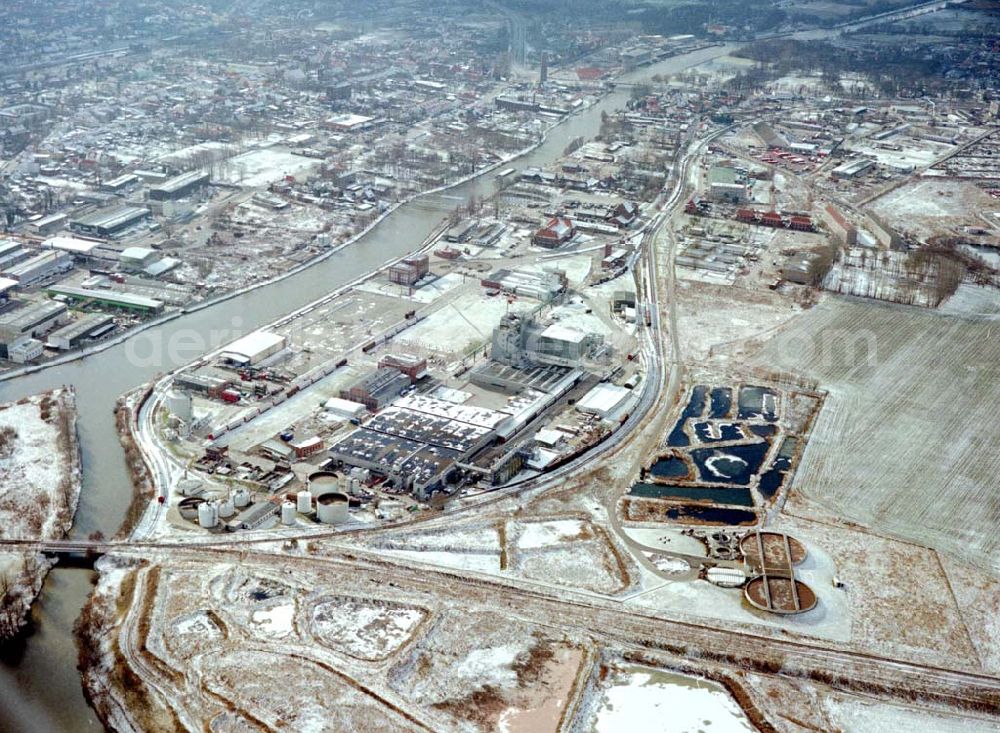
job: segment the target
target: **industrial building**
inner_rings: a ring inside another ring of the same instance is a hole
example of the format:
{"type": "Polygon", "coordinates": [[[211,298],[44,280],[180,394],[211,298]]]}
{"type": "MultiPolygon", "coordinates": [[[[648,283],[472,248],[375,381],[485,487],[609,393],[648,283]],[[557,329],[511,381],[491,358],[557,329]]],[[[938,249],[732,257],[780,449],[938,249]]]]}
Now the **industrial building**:
{"type": "Polygon", "coordinates": [[[68,223],[68,217],[66,214],[56,213],[35,220],[31,225],[31,229],[39,236],[47,236],[61,230],[68,223]]]}
{"type": "Polygon", "coordinates": [[[60,350],[68,350],[80,347],[90,340],[94,340],[105,336],[115,328],[114,318],[109,314],[94,313],[85,314],[75,321],[51,333],[48,338],[47,345],[60,350]]]}
{"type": "Polygon", "coordinates": [[[119,262],[123,270],[131,272],[137,272],[142,271],[154,263],[160,258],[160,254],[156,250],[140,247],[128,247],[119,253],[119,262]]]}
{"type": "Polygon", "coordinates": [[[740,204],[746,202],[748,198],[747,180],[745,172],[728,166],[713,166],[708,172],[707,180],[709,185],[708,196],[712,201],[740,204]]]}
{"type": "Polygon", "coordinates": [[[582,413],[595,415],[603,419],[613,420],[622,417],[635,403],[637,399],[633,391],[624,387],[610,383],[599,383],[576,403],[576,409],[582,413]]]}
{"type": "Polygon", "coordinates": [[[28,287],[70,271],[74,265],[72,257],[64,252],[54,251],[47,251],[35,255],[19,263],[4,269],[2,273],[5,277],[16,280],[22,288],[28,287]]]}
{"type": "Polygon", "coordinates": [[[288,344],[287,337],[269,331],[258,331],[247,335],[229,344],[223,351],[221,355],[222,360],[236,366],[255,366],[285,349],[288,344]]]}
{"type": "Polygon", "coordinates": [[[518,368],[533,364],[566,367],[576,367],[604,341],[598,334],[589,334],[558,323],[543,327],[531,318],[517,313],[507,313],[493,332],[491,358],[496,362],[518,368]]]}
{"type": "Polygon", "coordinates": [[[546,248],[557,248],[570,241],[576,235],[576,230],[572,221],[564,217],[554,217],[535,232],[532,238],[532,243],[538,246],[546,248]]]}
{"type": "Polygon", "coordinates": [[[70,221],[70,229],[79,233],[104,238],[112,238],[150,217],[150,210],[144,207],[126,205],[106,208],[70,221]]]}
{"type": "Polygon", "coordinates": [[[548,270],[541,272],[513,269],[515,270],[501,269],[492,273],[480,281],[482,286],[489,289],[521,296],[531,297],[543,301],[549,301],[555,298],[566,290],[568,286],[568,279],[564,271],[558,270],[548,270]]]}
{"type": "Polygon", "coordinates": [[[124,174],[113,179],[100,183],[101,190],[117,194],[122,194],[133,188],[139,184],[140,180],[138,176],[134,174],[124,174]]]}
{"type": "Polygon", "coordinates": [[[426,358],[420,358],[406,354],[387,354],[380,358],[378,365],[379,368],[387,367],[395,369],[409,377],[411,384],[415,384],[419,380],[427,375],[427,362],[426,358]]]}
{"type": "Polygon", "coordinates": [[[453,403],[425,395],[414,395],[400,399],[377,415],[364,426],[333,446],[330,451],[331,457],[347,466],[367,469],[385,476],[400,490],[412,490],[418,498],[425,499],[434,491],[444,487],[454,473],[457,463],[465,461],[496,440],[498,428],[513,421],[509,413],[453,403]]]}
{"type": "Polygon", "coordinates": [[[855,161],[845,162],[830,172],[831,177],[835,179],[851,179],[856,178],[875,168],[876,162],[871,159],[861,159],[855,161]]]}
{"type": "Polygon", "coordinates": [[[426,255],[418,255],[420,256],[409,257],[391,265],[389,269],[389,278],[390,282],[409,286],[413,285],[426,275],[429,271],[429,257],[426,255]]]}
{"type": "Polygon", "coordinates": [[[373,412],[384,406],[389,402],[398,397],[401,391],[410,385],[410,379],[407,375],[392,367],[382,367],[363,376],[345,389],[341,389],[339,395],[341,399],[362,404],[369,410],[373,412]]]}
{"type": "Polygon", "coordinates": [[[159,300],[133,294],[109,290],[100,290],[71,286],[53,286],[46,289],[46,293],[52,297],[58,297],[75,303],[91,303],[102,306],[144,314],[154,315],[162,312],[165,304],[159,300]]]}
{"type": "Polygon", "coordinates": [[[841,244],[847,246],[854,246],[857,242],[857,228],[847,220],[839,210],[832,205],[827,205],[823,210],[821,215],[823,221],[829,229],[833,237],[841,244]]]}
{"type": "Polygon", "coordinates": [[[0,315],[0,357],[9,358],[8,348],[14,345],[41,335],[66,322],[68,315],[68,309],[66,304],[48,301],[44,301],[26,306],[0,315]]]}
{"type": "Polygon", "coordinates": [[[19,242],[8,240],[0,240],[0,272],[4,271],[8,268],[26,260],[31,257],[31,252],[23,247],[19,242]]]}
{"type": "Polygon", "coordinates": [[[163,182],[150,187],[149,192],[149,199],[155,201],[171,201],[181,199],[197,191],[208,184],[210,180],[210,173],[198,171],[191,171],[171,178],[163,182]]]}
{"type": "Polygon", "coordinates": [[[27,363],[41,357],[44,351],[44,345],[40,340],[31,338],[25,338],[10,345],[7,349],[7,358],[14,363],[23,364],[27,363]]]}
{"type": "Polygon", "coordinates": [[[43,242],[42,247],[46,249],[58,250],[66,253],[79,260],[87,260],[93,256],[95,249],[99,246],[98,242],[66,236],[57,236],[48,239],[43,242]]]}

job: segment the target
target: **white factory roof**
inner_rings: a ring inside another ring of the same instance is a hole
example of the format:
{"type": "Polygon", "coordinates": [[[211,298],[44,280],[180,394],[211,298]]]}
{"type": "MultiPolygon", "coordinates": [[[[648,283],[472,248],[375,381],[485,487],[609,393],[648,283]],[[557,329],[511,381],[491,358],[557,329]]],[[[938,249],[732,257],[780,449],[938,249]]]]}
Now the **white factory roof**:
{"type": "Polygon", "coordinates": [[[0,294],[1,294],[17,286],[19,283],[18,281],[10,278],[0,277],[0,294]]]}
{"type": "Polygon", "coordinates": [[[426,395],[414,394],[395,400],[395,406],[444,418],[487,429],[492,429],[511,416],[507,413],[475,406],[458,404],[426,395]]]}
{"type": "Polygon", "coordinates": [[[540,336],[554,340],[575,343],[580,343],[586,338],[586,334],[579,330],[559,323],[554,323],[546,328],[540,336]]]}
{"type": "Polygon", "coordinates": [[[337,397],[332,397],[324,405],[324,410],[350,418],[355,417],[366,412],[367,408],[363,404],[344,399],[337,397]]]}
{"type": "Polygon", "coordinates": [[[256,331],[233,342],[224,350],[223,356],[234,361],[252,361],[260,355],[265,353],[274,348],[285,345],[285,336],[266,331],[256,331]]]}
{"type": "Polygon", "coordinates": [[[596,414],[602,417],[606,417],[611,414],[630,398],[632,391],[624,387],[608,383],[599,383],[576,404],[578,410],[585,413],[596,414]]]}
{"type": "Polygon", "coordinates": [[[559,443],[564,438],[564,434],[558,430],[546,428],[538,431],[535,437],[535,441],[540,444],[548,446],[553,446],[559,443]]]}
{"type": "Polygon", "coordinates": [[[328,123],[340,127],[348,129],[362,125],[372,121],[375,118],[354,114],[343,114],[329,118],[328,123]]]}
{"type": "Polygon", "coordinates": [[[154,254],[157,251],[147,248],[133,246],[122,250],[119,256],[121,260],[136,260],[141,261],[154,254]]]}
{"type": "Polygon", "coordinates": [[[45,240],[42,245],[45,249],[56,249],[76,254],[88,255],[101,243],[67,236],[57,236],[45,240]]]}

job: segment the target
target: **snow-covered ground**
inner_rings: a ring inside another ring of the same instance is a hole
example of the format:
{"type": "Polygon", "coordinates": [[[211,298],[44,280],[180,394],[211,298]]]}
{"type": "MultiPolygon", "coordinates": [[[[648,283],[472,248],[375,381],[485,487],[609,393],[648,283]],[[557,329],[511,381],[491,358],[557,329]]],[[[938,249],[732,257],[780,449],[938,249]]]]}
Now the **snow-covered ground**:
{"type": "Polygon", "coordinates": [[[276,149],[262,149],[235,156],[226,162],[226,174],[222,178],[227,182],[250,187],[260,187],[279,180],[288,175],[297,176],[313,171],[320,163],[316,160],[276,149]]]}
{"type": "Polygon", "coordinates": [[[998,727],[995,721],[979,720],[969,717],[950,717],[919,709],[896,706],[853,698],[848,699],[832,696],[824,696],[823,702],[830,721],[845,733],[897,733],[902,730],[911,733],[996,733],[998,727]]]}
{"type": "MultiPolygon", "coordinates": [[[[57,539],[69,531],[78,501],[81,483],[80,453],[76,435],[75,397],[72,389],[64,388],[0,406],[0,538],[57,539]]],[[[8,619],[17,619],[12,625],[17,626],[26,614],[51,564],[39,556],[0,552],[0,572],[10,585],[8,619]]]]}
{"type": "Polygon", "coordinates": [[[629,666],[615,671],[609,686],[605,688],[590,729],[594,733],[668,733],[709,730],[713,733],[752,733],[755,729],[736,702],[720,684],[712,681],[640,666],[629,666]]]}

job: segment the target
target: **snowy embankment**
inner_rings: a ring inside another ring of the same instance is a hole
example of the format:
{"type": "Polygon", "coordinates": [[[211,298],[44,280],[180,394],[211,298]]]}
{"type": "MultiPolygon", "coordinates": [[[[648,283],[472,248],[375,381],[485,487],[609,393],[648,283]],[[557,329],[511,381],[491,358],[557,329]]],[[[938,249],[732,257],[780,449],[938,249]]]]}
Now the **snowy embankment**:
{"type": "MultiPolygon", "coordinates": [[[[77,505],[81,484],[81,464],[76,432],[76,414],[75,397],[71,388],[63,388],[0,406],[0,539],[60,539],[69,531],[77,505]]],[[[0,640],[16,635],[24,623],[31,604],[38,593],[51,563],[40,555],[16,552],[0,552],[0,589],[4,595],[0,607],[0,640]]]]}

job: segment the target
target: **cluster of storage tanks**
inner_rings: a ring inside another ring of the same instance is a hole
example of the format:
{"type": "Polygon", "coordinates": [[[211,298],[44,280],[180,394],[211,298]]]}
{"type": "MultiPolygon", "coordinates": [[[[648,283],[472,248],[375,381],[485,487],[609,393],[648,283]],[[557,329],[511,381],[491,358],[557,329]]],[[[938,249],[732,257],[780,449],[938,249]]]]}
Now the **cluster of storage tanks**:
{"type": "Polygon", "coordinates": [[[246,488],[240,488],[227,497],[214,501],[201,500],[197,498],[189,498],[181,501],[179,508],[183,517],[187,511],[191,511],[197,506],[197,520],[200,527],[207,529],[214,528],[222,520],[227,520],[233,517],[237,510],[243,510],[251,504],[251,494],[246,488]]]}
{"type": "MultiPolygon", "coordinates": [[[[345,480],[333,472],[321,471],[310,474],[307,488],[287,497],[281,504],[279,515],[281,524],[288,526],[294,525],[297,514],[309,514],[315,510],[317,519],[324,524],[337,524],[347,521],[350,496],[341,489],[345,480]]],[[[198,525],[205,529],[215,528],[221,520],[227,520],[251,504],[251,494],[246,488],[240,488],[225,498],[212,501],[203,500],[197,497],[190,497],[180,501],[179,508],[182,515],[193,520],[196,512],[198,525]]],[[[349,492],[356,493],[360,487],[360,477],[353,476],[346,480],[349,492]]],[[[187,495],[182,489],[182,494],[187,495]]]]}

